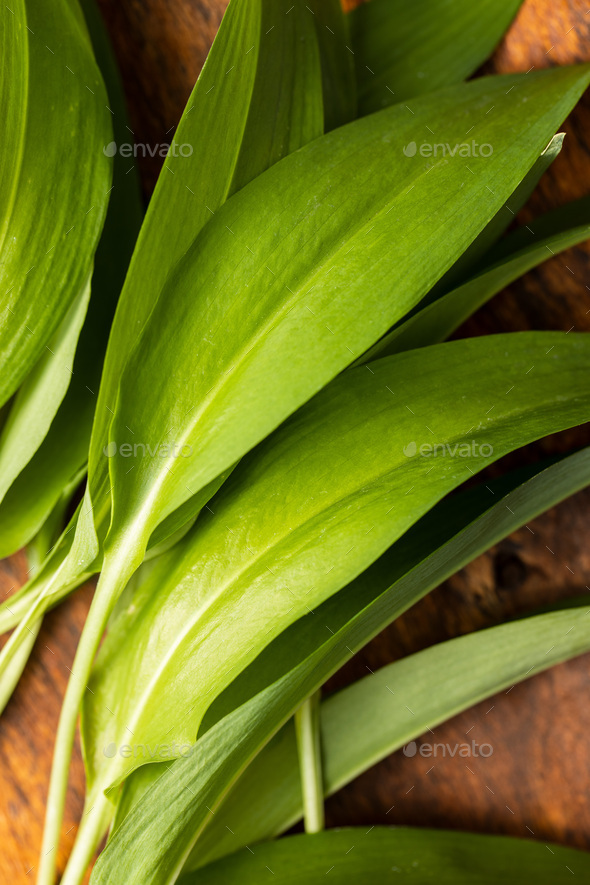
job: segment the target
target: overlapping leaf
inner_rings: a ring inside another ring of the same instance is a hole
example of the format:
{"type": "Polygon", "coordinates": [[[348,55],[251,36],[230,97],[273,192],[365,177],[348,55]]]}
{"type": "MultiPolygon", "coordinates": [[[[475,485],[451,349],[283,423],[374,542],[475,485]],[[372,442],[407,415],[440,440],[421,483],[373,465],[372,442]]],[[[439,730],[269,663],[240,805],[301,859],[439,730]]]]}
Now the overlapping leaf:
{"type": "Polygon", "coordinates": [[[58,0],[50,5],[39,0],[19,0],[4,9],[0,22],[3,63],[0,103],[5,124],[2,157],[0,233],[2,312],[0,331],[0,355],[3,368],[0,383],[0,404],[7,402],[42,356],[51,338],[86,285],[91,272],[93,256],[105,216],[111,175],[111,164],[101,149],[110,138],[111,124],[104,87],[80,13],[74,3],[58,0]]]}
{"type": "Polygon", "coordinates": [[[522,0],[484,0],[475,5],[468,0],[417,0],[407,3],[397,0],[371,0],[350,13],[350,22],[357,74],[360,113],[366,114],[465,79],[475,71],[493,51],[521,5],[522,0]]]}
{"type": "Polygon", "coordinates": [[[583,879],[590,874],[590,854],[574,849],[500,836],[491,836],[423,829],[373,827],[367,829],[347,828],[311,835],[298,835],[241,852],[183,879],[186,885],[248,885],[262,882],[272,872],[272,881],[282,885],[324,885],[327,876],[338,885],[356,885],[360,882],[372,882],[415,885],[495,885],[499,882],[515,885],[530,883],[537,885],[564,885],[576,877],[583,879]]]}
{"type": "Polygon", "coordinates": [[[363,356],[368,360],[441,341],[451,335],[472,313],[513,281],[540,263],[590,237],[590,199],[583,198],[544,216],[509,235],[490,252],[491,264],[467,282],[419,310],[399,324],[363,356]]]}
{"type": "MultiPolygon", "coordinates": [[[[391,555],[382,558],[347,589],[317,609],[318,618],[310,614],[275,641],[227,692],[213,718],[210,731],[199,739],[190,758],[162,768],[142,803],[130,812],[100,860],[93,882],[114,882],[113,872],[122,868],[131,871],[138,869],[136,881],[170,882],[212,818],[207,808],[215,808],[255,755],[299,704],[355,652],[407,607],[479,553],[536,514],[588,482],[590,475],[590,456],[586,450],[543,472],[495,503],[486,488],[472,490],[437,506],[391,549],[391,555]],[[165,806],[167,827],[162,827],[165,806]],[[325,623],[331,626],[326,640],[325,623]],[[198,804],[193,793],[199,793],[198,804]]],[[[504,482],[490,486],[499,493],[504,482]]]]}
{"type": "Polygon", "coordinates": [[[260,0],[233,1],[229,7],[177,130],[145,218],[112,329],[103,378],[100,387],[89,461],[89,499],[104,515],[97,530],[101,541],[107,529],[110,481],[103,449],[108,442],[108,428],[116,402],[120,375],[131,350],[163,288],[165,280],[202,229],[228,197],[266,167],[323,132],[323,109],[320,60],[313,19],[303,4],[260,0]]]}
{"type": "Polygon", "coordinates": [[[160,574],[146,590],[143,606],[136,598],[101,652],[85,705],[84,730],[89,788],[98,780],[103,789],[146,761],[157,761],[162,744],[191,745],[208,704],[277,634],[354,578],[446,493],[497,457],[541,435],[586,420],[590,414],[586,375],[590,361],[590,339],[583,336],[521,334],[463,341],[404,354],[344,373],[238,467],[192,532],[174,552],[175,567],[163,585],[160,574]],[[104,747],[125,745],[130,732],[135,746],[151,747],[150,754],[105,759],[104,747]]]}
{"type": "MultiPolygon", "coordinates": [[[[321,739],[325,796],[330,795],[389,754],[468,707],[493,694],[560,662],[590,650],[590,635],[587,629],[588,609],[587,605],[502,625],[445,642],[386,666],[325,700],[321,706],[321,739]]],[[[212,860],[284,832],[302,816],[303,811],[295,731],[292,720],[279,733],[248,768],[199,841],[188,866],[200,867],[212,860]]]]}
{"type": "MultiPolygon", "coordinates": [[[[48,344],[46,352],[18,392],[0,440],[1,490],[5,494],[0,504],[0,556],[7,556],[26,544],[40,528],[58,501],[64,489],[79,472],[86,460],[97,392],[110,324],[140,223],[141,213],[137,175],[127,159],[115,155],[113,182],[105,224],[95,257],[90,306],[87,316],[84,304],[72,305],[69,338],[65,338],[67,317],[58,331],[59,340],[48,344]],[[78,342],[82,319],[85,327],[78,342]],[[56,405],[62,403],[56,415],[56,405]]],[[[107,87],[115,137],[121,142],[128,134],[122,88],[100,16],[92,2],[85,2],[84,7],[96,56],[107,87]]]]}
{"type": "Polygon", "coordinates": [[[417,100],[413,114],[398,106],[330,133],[282,161],[230,200],[203,230],[167,284],[124,371],[110,432],[111,444],[132,451],[137,442],[151,451],[191,451],[190,458],[159,457],[111,458],[113,513],[109,543],[115,556],[127,562],[140,559],[150,533],[160,521],[253,446],[418,302],[506,200],[538,155],[567,105],[588,80],[587,71],[558,69],[549,73],[477,81],[417,100]],[[401,149],[427,122],[446,141],[455,142],[472,123],[481,138],[495,144],[493,156],[470,159],[471,173],[458,157],[429,169],[421,158],[407,158],[401,149]],[[513,123],[522,131],[524,114],[530,122],[525,137],[514,139],[513,123]],[[550,97],[553,87],[560,97],[554,106],[550,97]],[[496,104],[495,115],[485,113],[496,104]]]}

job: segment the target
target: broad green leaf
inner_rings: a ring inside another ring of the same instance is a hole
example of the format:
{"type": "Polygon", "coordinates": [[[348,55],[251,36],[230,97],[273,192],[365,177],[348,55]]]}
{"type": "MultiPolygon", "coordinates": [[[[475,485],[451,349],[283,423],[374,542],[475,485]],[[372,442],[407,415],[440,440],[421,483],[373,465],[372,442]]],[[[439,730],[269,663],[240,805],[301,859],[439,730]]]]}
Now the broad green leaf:
{"type": "MultiPolygon", "coordinates": [[[[325,796],[330,795],[391,753],[475,703],[565,660],[590,650],[589,611],[586,606],[528,618],[477,632],[439,644],[384,667],[325,700],[321,706],[321,739],[325,796]]],[[[201,867],[217,858],[284,832],[302,816],[303,810],[295,729],[291,720],[250,765],[197,844],[187,868],[201,867]]]]}
{"type": "MultiPolygon", "coordinates": [[[[294,624],[273,641],[245,671],[239,675],[209,708],[199,731],[199,737],[220,720],[267,686],[269,680],[295,667],[326,640],[326,630],[336,632],[365,609],[365,616],[356,623],[354,637],[362,636],[359,626],[371,631],[365,642],[401,614],[391,602],[392,594],[386,595],[384,606],[379,605],[378,598],[424,560],[424,569],[417,574],[411,601],[403,600],[406,608],[459,568],[527,520],[590,482],[590,452],[582,452],[564,460],[563,467],[529,467],[454,495],[438,504],[385,553],[377,562],[345,589],[294,624]],[[371,611],[374,602],[380,619],[377,627],[371,611]],[[440,549],[435,566],[431,565],[433,555],[440,549]],[[487,518],[481,523],[477,522],[485,513],[487,518]],[[515,492],[524,481],[527,485],[515,492]]],[[[144,792],[165,769],[165,763],[140,767],[126,782],[118,802],[114,826],[118,826],[144,792]]],[[[207,857],[211,846],[220,845],[221,852],[233,849],[227,831],[220,833],[215,818],[199,841],[198,856],[207,857]]],[[[348,659],[351,639],[343,638],[340,643],[344,656],[342,664],[348,659]]],[[[229,793],[228,804],[233,805],[233,794],[229,793]]]]}
{"type": "MultiPolygon", "coordinates": [[[[477,5],[467,0],[416,0],[410,4],[403,0],[371,0],[350,13],[350,23],[357,75],[359,108],[361,114],[368,114],[394,103],[404,102],[417,96],[466,79],[486,60],[502,37],[520,7],[522,0],[481,0],[477,5]]],[[[432,125],[432,141],[439,141],[439,130],[432,125]]]]}
{"type": "Polygon", "coordinates": [[[465,281],[470,277],[481,260],[488,263],[486,254],[511,224],[520,210],[526,203],[532,194],[542,176],[558,156],[562,148],[565,133],[558,133],[552,139],[507,201],[460,258],[427,296],[427,301],[431,301],[443,293],[449,291],[465,281]]]}
{"type": "Polygon", "coordinates": [[[45,349],[89,279],[94,254],[106,212],[112,165],[101,149],[110,138],[111,126],[105,91],[90,42],[73,3],[61,0],[49,4],[43,0],[17,0],[4,9],[0,22],[0,42],[3,48],[0,105],[4,122],[0,223],[2,318],[0,326],[0,359],[3,369],[0,381],[0,403],[5,404],[44,354],[45,349]]]}
{"type": "Polygon", "coordinates": [[[186,539],[170,554],[175,563],[165,583],[154,582],[146,591],[142,605],[135,598],[123,623],[103,644],[85,700],[83,732],[89,789],[107,788],[147,761],[160,761],[160,746],[192,744],[204,713],[213,699],[271,640],[362,572],[445,494],[495,459],[541,435],[585,420],[590,414],[587,373],[590,362],[590,336],[534,333],[466,340],[399,355],[344,373],[241,463],[186,539]],[[134,746],[151,747],[149,753],[104,757],[105,746],[128,744],[131,732],[134,746]],[[444,450],[444,455],[420,454],[431,439],[444,450]]]}
{"type": "Polygon", "coordinates": [[[590,876],[590,854],[574,849],[516,838],[422,829],[373,827],[332,830],[313,835],[298,835],[257,846],[182,878],[183,885],[246,885],[268,881],[282,885],[324,885],[327,879],[341,885],[356,885],[369,882],[397,885],[491,885],[564,885],[590,876]]]}
{"type": "MultiPolygon", "coordinates": [[[[94,409],[109,328],[139,225],[141,213],[137,172],[129,167],[129,161],[117,155],[114,161],[113,185],[105,223],[96,254],[92,282],[92,297],[74,362],[74,351],[79,328],[72,329],[69,342],[63,342],[68,349],[59,353],[54,343],[49,342],[46,354],[34,368],[32,376],[41,376],[36,400],[27,395],[25,405],[34,413],[29,432],[24,434],[22,408],[11,438],[16,468],[11,473],[3,466],[1,488],[6,489],[22,464],[29,462],[9,488],[0,505],[0,556],[7,556],[26,544],[41,527],[60,498],[64,489],[79,472],[86,459],[94,409]],[[61,396],[70,385],[57,414],[52,406],[59,390],[61,396]],[[52,388],[51,369],[58,377],[52,388]],[[42,376],[40,370],[43,362],[48,363],[42,376]]],[[[125,105],[120,80],[100,15],[92,2],[85,0],[84,8],[95,53],[107,88],[115,138],[120,141],[128,132],[125,105]]],[[[0,459],[6,466],[7,459],[5,427],[0,459]]],[[[15,400],[22,399],[31,381],[29,375],[15,400]]],[[[14,422],[15,410],[13,406],[9,421],[14,422]]],[[[58,331],[60,336],[67,317],[58,331]]]]}
{"type": "Polygon", "coordinates": [[[449,336],[474,312],[496,294],[519,277],[542,262],[590,237],[590,199],[582,198],[546,215],[509,235],[490,253],[491,257],[500,256],[487,267],[463,285],[442,296],[400,323],[362,357],[365,361],[442,341],[449,336]]]}
{"type": "MultiPolygon", "coordinates": [[[[109,493],[110,483],[104,448],[108,443],[108,429],[116,402],[121,371],[169,275],[204,226],[228,197],[266,167],[323,132],[323,110],[320,62],[313,20],[302,0],[232,0],[175,134],[143,224],[113,324],[98,400],[89,459],[89,507],[109,493]]],[[[104,516],[97,528],[101,541],[108,527],[109,511],[101,506],[104,516]]]]}
{"type": "Polygon", "coordinates": [[[123,372],[109,445],[131,451],[138,443],[152,451],[187,451],[187,457],[135,457],[133,466],[118,454],[110,459],[113,511],[109,540],[112,559],[124,560],[126,569],[140,560],[148,537],[159,522],[247,451],[415,306],[499,208],[535,160],[568,104],[588,78],[588,71],[562,69],[521,77],[483,79],[416,100],[413,115],[400,105],[331,132],[277,164],[232,198],[201,232],[166,285],[123,372]],[[438,165],[428,176],[421,158],[407,158],[401,148],[428,122],[454,143],[471,123],[494,148],[492,156],[469,159],[470,172],[460,158],[438,165]],[[514,139],[515,121],[527,137],[514,139]],[[552,105],[553,88],[561,97],[552,105]],[[498,114],[485,113],[496,103],[498,114]],[[183,373],[172,371],[180,363],[183,373]]]}

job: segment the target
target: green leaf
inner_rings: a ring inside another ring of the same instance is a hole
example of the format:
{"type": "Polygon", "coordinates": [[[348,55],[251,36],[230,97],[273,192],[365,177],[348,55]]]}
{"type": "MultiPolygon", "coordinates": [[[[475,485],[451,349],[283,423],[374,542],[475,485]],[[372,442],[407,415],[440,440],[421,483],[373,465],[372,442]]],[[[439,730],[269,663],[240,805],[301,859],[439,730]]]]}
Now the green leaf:
{"type": "Polygon", "coordinates": [[[172,550],[167,581],[153,580],[140,601],[134,598],[124,623],[103,643],[84,702],[83,735],[89,789],[106,789],[147,761],[161,761],[160,746],[192,744],[204,713],[217,694],[285,628],[356,577],[450,490],[505,453],[546,433],[586,420],[590,414],[587,374],[590,363],[590,336],[525,333],[454,342],[396,356],[344,373],[250,455],[236,469],[187,538],[172,550]],[[105,746],[128,744],[131,731],[134,746],[151,747],[149,753],[104,757],[105,746]],[[444,455],[420,454],[431,439],[443,449],[444,455]]]}
{"type": "Polygon", "coordinates": [[[360,882],[407,883],[414,885],[496,885],[501,882],[511,885],[561,885],[590,875],[590,854],[569,848],[541,843],[500,836],[491,836],[423,829],[373,827],[369,829],[346,828],[311,835],[299,835],[257,846],[255,850],[246,850],[182,879],[183,885],[225,885],[257,883],[270,879],[278,885],[324,885],[327,876],[339,885],[356,885],[360,882]]]}
{"type": "MultiPolygon", "coordinates": [[[[470,706],[541,671],[590,649],[590,636],[587,627],[589,612],[586,606],[532,617],[477,632],[442,643],[384,667],[325,700],[321,706],[321,741],[325,795],[329,796],[386,756],[470,706]]],[[[186,868],[201,867],[220,857],[282,833],[302,817],[303,807],[295,727],[291,720],[257,757],[230,793],[196,846],[186,868]]],[[[470,740],[462,742],[473,750],[470,740]]]]}
{"type": "MultiPolygon", "coordinates": [[[[60,353],[55,343],[49,342],[47,351],[19,391],[8,419],[14,426],[8,439],[9,427],[4,427],[0,460],[3,465],[1,489],[7,491],[0,505],[0,556],[7,556],[26,544],[39,529],[57,503],[64,489],[79,472],[86,459],[98,387],[111,321],[140,223],[141,215],[138,175],[126,159],[116,154],[110,202],[101,238],[97,249],[92,280],[92,297],[74,360],[79,325],[84,318],[82,310],[78,310],[77,322],[60,353]],[[39,380],[34,400],[27,391],[36,376],[39,380]],[[56,415],[54,402],[65,393],[65,397],[56,415]],[[15,411],[19,400],[23,400],[27,412],[15,411]],[[22,419],[32,412],[26,433],[22,419]],[[8,470],[8,455],[12,455],[13,471],[8,470]]],[[[115,137],[119,142],[128,135],[127,120],[122,88],[106,32],[95,6],[85,0],[84,6],[95,51],[108,91],[115,137]]],[[[57,334],[62,336],[65,320],[57,334]]],[[[71,315],[76,309],[75,303],[70,310],[71,315]]]]}
{"type": "Polygon", "coordinates": [[[400,323],[363,356],[364,361],[439,342],[451,335],[471,314],[513,281],[542,262],[590,237],[590,199],[583,198],[547,214],[510,234],[490,253],[492,263],[463,285],[442,296],[400,323]]]}
{"type": "Polygon", "coordinates": [[[223,207],[200,234],[173,275],[152,314],[122,375],[109,445],[131,451],[138,442],[151,451],[182,449],[189,457],[135,457],[133,465],[118,453],[110,461],[114,509],[109,538],[110,554],[128,563],[140,560],[148,536],[160,521],[251,448],[417,303],[495,213],[533,163],[565,109],[588,78],[588,72],[559,69],[534,75],[474,81],[416,101],[413,115],[400,105],[338,129],[290,156],[258,178],[223,207]],[[421,158],[408,159],[401,149],[428,123],[453,144],[473,122],[482,138],[494,144],[493,156],[470,158],[470,173],[462,161],[441,163],[428,176],[421,158]],[[515,121],[527,139],[513,139],[515,121]],[[485,113],[497,104],[497,114],[485,113]],[[172,371],[180,363],[184,373],[172,371]]]}
{"type": "Polygon", "coordinates": [[[15,395],[0,437],[0,502],[15,479],[39,447],[69,386],[78,339],[87,309],[90,296],[89,281],[74,301],[57,332],[46,346],[46,352],[35,365],[15,395]]]}
{"type": "Polygon", "coordinates": [[[437,297],[464,282],[472,275],[479,262],[490,264],[486,254],[511,224],[520,210],[526,203],[532,194],[542,176],[558,156],[562,148],[565,133],[558,133],[552,139],[507,201],[460,258],[427,296],[427,301],[432,301],[437,297]]]}
{"type": "MultiPolygon", "coordinates": [[[[468,0],[417,0],[409,4],[401,0],[371,0],[349,14],[357,76],[360,114],[368,114],[394,103],[404,102],[414,97],[466,79],[481,65],[492,52],[519,9],[522,0],[483,0],[475,5],[468,0]]],[[[433,127],[433,140],[438,140],[438,130],[433,127]]]]}
{"type": "Polygon", "coordinates": [[[228,197],[266,167],[322,133],[323,119],[320,62],[312,17],[301,0],[232,0],[175,134],[145,218],[113,324],[98,401],[89,459],[89,506],[98,505],[103,516],[97,527],[101,541],[109,525],[109,510],[102,499],[109,494],[110,480],[104,449],[108,442],[108,429],[116,402],[121,372],[154,304],[158,301],[167,278],[204,226],[228,197]]]}
{"type": "Polygon", "coordinates": [[[59,0],[51,4],[39,0],[17,0],[3,13],[0,26],[3,67],[0,100],[5,127],[2,149],[0,196],[0,231],[2,314],[0,329],[0,359],[3,369],[0,385],[0,403],[5,403],[30,373],[89,279],[94,253],[105,216],[111,175],[111,164],[101,149],[110,138],[111,126],[105,91],[88,37],[73,3],[59,0]]]}

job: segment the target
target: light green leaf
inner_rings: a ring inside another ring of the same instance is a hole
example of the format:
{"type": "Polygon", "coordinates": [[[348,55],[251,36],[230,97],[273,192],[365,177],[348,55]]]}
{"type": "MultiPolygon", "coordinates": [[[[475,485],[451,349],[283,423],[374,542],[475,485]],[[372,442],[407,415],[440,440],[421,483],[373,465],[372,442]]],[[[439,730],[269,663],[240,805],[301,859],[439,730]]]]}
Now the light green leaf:
{"type": "Polygon", "coordinates": [[[587,374],[590,363],[590,336],[527,333],[461,341],[403,354],[344,373],[241,463],[186,539],[173,549],[166,582],[151,582],[140,604],[135,598],[124,622],[102,646],[84,703],[83,736],[89,789],[106,789],[145,762],[161,760],[160,747],[191,745],[210,702],[271,640],[362,572],[446,493],[505,453],[546,433],[586,420],[590,414],[587,374]],[[134,746],[150,747],[150,752],[105,758],[105,746],[128,744],[131,732],[134,746]],[[433,457],[434,443],[444,451],[433,457]]]}
{"type": "Polygon", "coordinates": [[[496,885],[500,882],[510,885],[563,885],[590,875],[590,854],[569,848],[541,843],[513,838],[423,829],[374,827],[369,830],[353,828],[333,830],[313,835],[299,835],[257,846],[255,850],[246,850],[182,879],[183,885],[250,885],[271,879],[279,885],[324,885],[327,876],[339,885],[355,885],[372,882],[415,885],[496,885]]]}
{"type": "Polygon", "coordinates": [[[473,273],[479,262],[489,264],[486,254],[511,224],[520,210],[526,203],[532,194],[542,176],[558,156],[562,148],[565,133],[558,133],[552,139],[507,201],[465,252],[428,295],[426,301],[430,302],[440,295],[451,290],[467,280],[473,273]]]}
{"type": "MultiPolygon", "coordinates": [[[[251,178],[289,152],[323,133],[323,111],[320,62],[312,17],[301,0],[232,0],[175,134],[145,218],[113,324],[98,400],[89,458],[89,507],[109,493],[110,483],[104,448],[108,443],[108,429],[116,402],[121,372],[167,278],[204,226],[231,194],[243,187],[251,178]]],[[[98,537],[102,540],[109,525],[109,509],[101,506],[102,520],[97,520],[98,537]]]]}
{"type": "MultiPolygon", "coordinates": [[[[590,650],[589,611],[586,606],[532,617],[477,632],[445,642],[386,666],[325,700],[321,706],[321,739],[325,795],[329,796],[386,756],[465,709],[494,694],[563,661],[590,650]]],[[[187,866],[192,869],[283,832],[301,818],[303,809],[295,728],[291,720],[253,761],[221,807],[197,844],[187,866]]],[[[457,748],[467,745],[474,752],[470,739],[457,748]]]]}
{"type": "MultiPolygon", "coordinates": [[[[519,9],[522,0],[483,0],[475,5],[469,0],[415,0],[411,4],[400,0],[371,0],[350,13],[350,24],[356,65],[360,114],[368,114],[394,103],[405,102],[414,97],[466,79],[481,65],[492,52],[519,9]]],[[[433,127],[433,140],[438,141],[439,131],[433,127]]]]}
{"type": "MultiPolygon", "coordinates": [[[[12,446],[17,452],[14,471],[2,470],[2,488],[7,488],[11,479],[28,460],[27,466],[12,483],[0,505],[0,556],[7,556],[26,544],[39,529],[57,503],[64,489],[79,472],[86,459],[98,387],[110,324],[140,223],[141,213],[138,178],[128,159],[115,155],[113,183],[105,224],[96,254],[92,283],[92,296],[74,361],[74,350],[79,329],[72,330],[71,342],[63,342],[68,349],[59,354],[54,343],[49,342],[46,355],[34,369],[32,375],[40,377],[39,390],[34,401],[27,397],[28,411],[35,413],[30,428],[38,434],[22,432],[22,408],[19,414],[19,432],[11,435],[12,446]],[[52,405],[58,391],[64,392],[67,385],[68,390],[56,416],[52,405]],[[51,390],[51,369],[66,382],[61,389],[56,383],[51,390]],[[41,376],[42,362],[49,363],[41,376]],[[42,400],[42,407],[37,408],[37,400],[42,400]]],[[[84,6],[96,55],[107,87],[115,136],[120,142],[128,133],[126,112],[122,89],[107,36],[98,11],[90,0],[85,0],[84,6]]],[[[32,385],[30,375],[16,397],[16,401],[24,398],[25,389],[32,385]]],[[[5,443],[0,457],[5,464],[8,456],[5,443]]],[[[8,421],[14,421],[15,412],[13,407],[8,421]]]]}
{"type": "Polygon", "coordinates": [[[5,403],[31,371],[89,279],[93,257],[104,219],[110,186],[111,164],[101,148],[110,140],[111,124],[104,88],[87,33],[80,25],[80,14],[73,3],[59,0],[49,4],[43,0],[17,0],[3,11],[0,21],[0,42],[3,48],[3,74],[0,86],[0,105],[3,121],[0,233],[2,312],[0,327],[0,360],[4,368],[0,381],[0,403],[5,403]]]}
{"type": "Polygon", "coordinates": [[[181,449],[188,457],[138,457],[131,462],[117,454],[110,461],[114,509],[109,538],[110,553],[127,564],[140,561],[148,536],[165,517],[252,447],[418,302],[496,212],[532,164],[567,106],[589,77],[587,72],[559,69],[534,75],[474,81],[416,101],[413,115],[399,105],[330,133],[275,165],[227,203],[200,234],[168,282],[123,373],[110,433],[110,445],[131,451],[138,442],[154,451],[181,449]],[[453,143],[472,122],[483,139],[495,144],[492,157],[469,159],[471,173],[460,158],[437,165],[429,176],[422,159],[405,157],[402,149],[428,122],[453,143]],[[527,137],[514,139],[515,121],[527,137]],[[552,87],[561,97],[552,106],[552,87]],[[184,373],[171,371],[180,363],[184,373]],[[496,104],[497,114],[485,113],[496,104]]]}
{"type": "Polygon", "coordinates": [[[442,296],[400,323],[364,355],[364,361],[439,342],[451,335],[471,314],[513,281],[542,262],[590,237],[590,199],[582,198],[544,216],[507,236],[490,254],[492,263],[463,285],[442,296]]]}

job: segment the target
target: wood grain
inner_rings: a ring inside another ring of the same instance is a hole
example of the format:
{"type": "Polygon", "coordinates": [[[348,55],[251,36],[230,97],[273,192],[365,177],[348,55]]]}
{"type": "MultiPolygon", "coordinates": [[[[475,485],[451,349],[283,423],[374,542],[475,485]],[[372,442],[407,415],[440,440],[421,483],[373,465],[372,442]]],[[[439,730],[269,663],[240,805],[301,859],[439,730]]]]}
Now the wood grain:
{"type": "MultiPolygon", "coordinates": [[[[384,822],[442,826],[528,836],[590,848],[590,752],[589,655],[539,676],[466,712],[436,730],[436,742],[454,744],[473,738],[494,746],[489,758],[409,758],[398,752],[341,792],[328,803],[328,824],[384,822]]],[[[435,642],[486,626],[549,601],[590,592],[590,558],[587,520],[590,492],[582,492],[493,548],[413,608],[356,657],[331,681],[331,689],[397,658],[435,642]]],[[[92,592],[87,586],[47,617],[24,678],[0,723],[0,882],[29,883],[34,878],[57,717],[77,641],[92,592]]],[[[152,145],[169,142],[228,0],[100,0],[122,71],[136,140],[152,145]]],[[[509,288],[465,325],[462,335],[531,328],[589,330],[590,305],[590,248],[585,244],[556,257],[509,288]]],[[[590,16],[582,0],[526,0],[519,16],[484,72],[507,72],[590,60],[590,16]]],[[[590,191],[590,98],[586,97],[565,125],[565,148],[521,216],[524,220],[590,191]]],[[[72,841],[82,804],[84,779],[79,750],[74,761],[59,868],[72,841]]],[[[559,435],[527,451],[526,459],[588,441],[587,430],[559,435]]],[[[20,554],[3,564],[0,587],[3,597],[24,580],[25,562],[20,554]]],[[[158,161],[147,158],[140,166],[146,196],[151,192],[158,173],[158,161]]]]}

